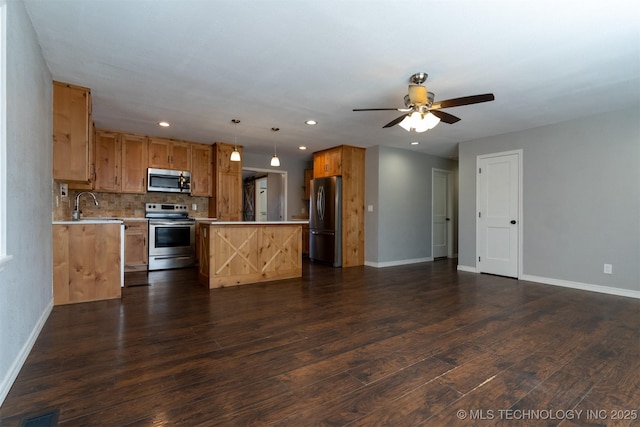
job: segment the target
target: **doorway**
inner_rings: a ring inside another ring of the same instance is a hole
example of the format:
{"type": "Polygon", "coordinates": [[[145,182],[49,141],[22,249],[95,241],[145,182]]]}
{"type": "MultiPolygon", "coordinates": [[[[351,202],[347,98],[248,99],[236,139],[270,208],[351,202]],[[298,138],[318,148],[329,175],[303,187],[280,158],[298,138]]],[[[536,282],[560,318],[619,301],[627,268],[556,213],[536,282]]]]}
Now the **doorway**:
{"type": "Polygon", "coordinates": [[[432,256],[434,259],[443,258],[449,258],[453,257],[453,226],[452,215],[453,211],[452,198],[452,194],[451,171],[436,169],[432,169],[432,256]]]}
{"type": "Polygon", "coordinates": [[[243,185],[243,221],[284,221],[287,217],[287,172],[278,170],[264,169],[246,167],[242,169],[243,185]]]}
{"type": "Polygon", "coordinates": [[[521,276],[522,254],[522,150],[513,151],[477,156],[477,214],[476,218],[477,242],[477,251],[476,270],[481,273],[487,273],[517,278],[521,276]]]}

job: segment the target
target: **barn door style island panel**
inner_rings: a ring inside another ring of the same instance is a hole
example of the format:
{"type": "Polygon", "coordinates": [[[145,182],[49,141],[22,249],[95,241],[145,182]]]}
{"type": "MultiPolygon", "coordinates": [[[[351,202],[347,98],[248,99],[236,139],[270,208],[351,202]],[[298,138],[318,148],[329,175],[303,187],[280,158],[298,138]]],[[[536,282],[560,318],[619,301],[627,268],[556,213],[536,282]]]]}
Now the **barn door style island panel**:
{"type": "Polygon", "coordinates": [[[199,282],[210,289],[298,277],[302,277],[302,227],[306,222],[293,221],[277,222],[212,222],[199,222],[200,229],[199,282]]]}

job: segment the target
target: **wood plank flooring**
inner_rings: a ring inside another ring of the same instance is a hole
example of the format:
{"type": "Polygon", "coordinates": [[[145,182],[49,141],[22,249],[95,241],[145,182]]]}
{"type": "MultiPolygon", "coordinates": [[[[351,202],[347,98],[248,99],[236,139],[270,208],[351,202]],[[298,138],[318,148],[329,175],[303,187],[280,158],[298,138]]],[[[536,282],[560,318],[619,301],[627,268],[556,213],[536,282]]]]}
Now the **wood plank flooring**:
{"type": "Polygon", "coordinates": [[[197,271],[190,269],[127,275],[127,284],[150,283],[123,289],[123,299],[55,307],[0,411],[0,426],[17,426],[23,414],[59,408],[59,426],[340,426],[611,425],[620,426],[639,425],[640,403],[640,300],[555,287],[504,278],[456,271],[455,259],[387,268],[357,267],[338,269],[305,262],[302,278],[245,286],[209,290],[197,285],[197,271]]]}

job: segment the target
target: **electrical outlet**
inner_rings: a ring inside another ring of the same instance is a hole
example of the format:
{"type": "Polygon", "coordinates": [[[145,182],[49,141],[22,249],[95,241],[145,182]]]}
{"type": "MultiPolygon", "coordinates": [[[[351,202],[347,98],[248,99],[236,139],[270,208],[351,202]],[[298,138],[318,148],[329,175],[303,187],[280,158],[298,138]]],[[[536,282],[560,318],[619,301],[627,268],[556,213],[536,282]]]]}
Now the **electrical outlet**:
{"type": "Polygon", "coordinates": [[[612,274],[612,264],[604,264],[604,273],[607,274],[612,274]]]}
{"type": "Polygon", "coordinates": [[[61,183],[60,186],[60,196],[63,197],[63,198],[68,196],[68,184],[64,183],[61,183]]]}
{"type": "Polygon", "coordinates": [[[197,211],[197,204],[193,203],[191,207],[193,211],[197,211]]]}

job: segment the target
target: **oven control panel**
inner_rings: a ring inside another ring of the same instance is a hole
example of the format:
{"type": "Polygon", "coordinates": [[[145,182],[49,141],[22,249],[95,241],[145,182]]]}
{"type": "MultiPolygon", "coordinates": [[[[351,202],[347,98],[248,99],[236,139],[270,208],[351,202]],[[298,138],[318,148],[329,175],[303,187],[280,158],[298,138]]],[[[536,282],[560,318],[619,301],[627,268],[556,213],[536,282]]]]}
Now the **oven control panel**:
{"type": "Polygon", "coordinates": [[[149,213],[150,212],[156,212],[160,213],[164,212],[169,213],[188,213],[188,209],[187,205],[174,204],[154,203],[145,203],[145,212],[149,213]]]}

